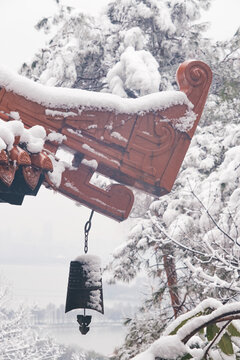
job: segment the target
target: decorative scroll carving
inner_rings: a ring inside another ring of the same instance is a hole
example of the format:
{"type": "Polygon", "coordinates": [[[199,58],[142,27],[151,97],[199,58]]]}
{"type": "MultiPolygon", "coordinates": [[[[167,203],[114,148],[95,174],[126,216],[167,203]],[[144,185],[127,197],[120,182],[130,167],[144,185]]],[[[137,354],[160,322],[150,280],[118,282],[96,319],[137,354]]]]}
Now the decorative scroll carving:
{"type": "Polygon", "coordinates": [[[188,133],[191,138],[195,131],[203,110],[208,93],[212,80],[212,74],[211,70],[208,65],[203,62],[199,61],[185,61],[179,68],[177,72],[177,78],[179,85],[181,91],[185,92],[191,102],[193,103],[194,107],[193,111],[197,114],[197,118],[193,127],[188,133]]]}

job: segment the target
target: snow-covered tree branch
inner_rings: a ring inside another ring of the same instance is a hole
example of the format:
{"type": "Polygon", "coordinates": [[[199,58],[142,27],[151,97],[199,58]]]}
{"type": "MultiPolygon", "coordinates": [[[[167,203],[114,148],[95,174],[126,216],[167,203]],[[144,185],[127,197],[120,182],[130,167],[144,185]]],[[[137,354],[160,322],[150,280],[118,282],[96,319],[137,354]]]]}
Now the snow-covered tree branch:
{"type": "Polygon", "coordinates": [[[194,309],[180,316],[170,324],[159,339],[152,343],[148,349],[131,359],[134,360],[153,360],[161,358],[164,359],[205,359],[208,357],[212,359],[216,359],[227,356],[238,356],[240,350],[239,347],[240,343],[239,339],[240,335],[240,303],[227,304],[223,305],[214,299],[209,298],[203,301],[194,309]]]}

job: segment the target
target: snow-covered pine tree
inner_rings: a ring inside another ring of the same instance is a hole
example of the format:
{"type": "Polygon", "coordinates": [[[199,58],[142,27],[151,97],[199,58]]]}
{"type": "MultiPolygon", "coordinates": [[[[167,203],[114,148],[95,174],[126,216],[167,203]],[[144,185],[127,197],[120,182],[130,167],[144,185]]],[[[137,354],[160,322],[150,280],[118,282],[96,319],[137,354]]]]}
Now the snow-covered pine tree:
{"type": "MultiPolygon", "coordinates": [[[[208,48],[207,41],[203,38],[202,33],[207,27],[206,23],[197,24],[202,9],[206,10],[210,5],[210,0],[198,1],[192,0],[188,1],[180,0],[169,1],[161,0],[121,0],[110,3],[107,13],[112,25],[112,33],[108,38],[108,43],[111,43],[110,50],[111,61],[112,67],[116,61],[121,58],[126,51],[126,44],[129,46],[131,41],[135,43],[135,50],[143,50],[149,52],[153,58],[157,61],[161,77],[161,81],[159,85],[159,90],[168,90],[175,86],[175,72],[180,63],[189,58],[199,58],[204,59],[206,55],[202,50],[203,48],[206,53],[208,48]],[[139,37],[136,30],[129,36],[129,30],[138,28],[142,30],[138,32],[139,37]]],[[[154,86],[152,92],[155,92],[154,86]]]]}
{"type": "Polygon", "coordinates": [[[216,60],[212,65],[215,79],[200,125],[195,135],[171,194],[153,201],[144,220],[139,218],[131,232],[127,244],[121,248],[115,253],[111,269],[116,279],[130,280],[142,269],[146,268],[150,278],[157,278],[157,284],[155,290],[139,313],[132,320],[128,321],[129,331],[124,345],[118,352],[116,359],[128,359],[141,350],[146,348],[145,339],[150,336],[152,340],[158,337],[158,333],[170,320],[169,298],[166,273],[164,271],[164,249],[170,246],[169,256],[174,256],[177,275],[176,285],[178,289],[180,308],[182,312],[192,309],[200,300],[210,296],[217,298],[225,303],[239,300],[240,291],[239,264],[240,241],[239,236],[239,215],[240,199],[239,194],[240,165],[238,153],[239,149],[239,130],[240,99],[235,90],[239,88],[239,30],[228,43],[219,43],[213,46],[213,56],[211,61],[216,60]],[[142,312],[147,310],[148,326],[146,327],[142,312]],[[156,315],[159,308],[161,312],[156,326],[156,315]],[[136,333],[141,334],[141,338],[135,337],[136,333]],[[218,63],[221,68],[219,72],[218,63]],[[158,301],[156,306],[156,296],[158,301]]]}
{"type": "Polygon", "coordinates": [[[31,329],[29,319],[30,312],[25,308],[20,307],[16,310],[9,309],[9,298],[10,300],[9,290],[5,283],[1,281],[0,286],[0,356],[1,360],[5,360],[9,359],[14,360],[23,360],[31,359],[42,360],[50,357],[54,360],[58,360],[64,353],[64,348],[54,343],[48,339],[44,339],[39,337],[34,330],[31,329]]]}
{"type": "Polygon", "coordinates": [[[21,72],[24,75],[49,86],[55,86],[72,87],[90,90],[98,91],[102,88],[101,80],[105,71],[105,64],[103,63],[104,47],[104,36],[100,26],[96,20],[90,16],[80,13],[69,7],[59,6],[59,11],[54,17],[41,19],[35,27],[39,30],[43,30],[50,38],[45,48],[39,50],[29,65],[25,63],[22,65],[21,72]]]}
{"type": "MultiPolygon", "coordinates": [[[[71,8],[62,6],[59,1],[59,11],[54,17],[41,19],[35,28],[45,31],[50,39],[44,48],[36,54],[30,64],[24,63],[21,69],[21,74],[48,85],[72,87],[100,91],[104,86],[108,88],[109,81],[106,77],[109,71],[120,61],[121,57],[125,58],[125,66],[128,66],[128,60],[132,55],[130,51],[126,52],[127,47],[132,46],[138,53],[138,60],[145,65],[144,71],[156,60],[160,69],[161,79],[159,86],[160,90],[166,90],[175,85],[175,71],[179,64],[188,58],[205,58],[208,47],[208,41],[201,36],[207,25],[196,22],[200,15],[200,10],[209,8],[210,0],[199,1],[193,0],[176,0],[172,1],[160,0],[122,0],[110,3],[107,9],[107,13],[96,19],[71,8]]],[[[144,93],[139,90],[133,97],[144,93]]],[[[128,87],[129,76],[125,83],[128,87]]],[[[156,91],[156,84],[151,91],[156,91]]],[[[125,74],[129,73],[126,68],[125,74]]]]}

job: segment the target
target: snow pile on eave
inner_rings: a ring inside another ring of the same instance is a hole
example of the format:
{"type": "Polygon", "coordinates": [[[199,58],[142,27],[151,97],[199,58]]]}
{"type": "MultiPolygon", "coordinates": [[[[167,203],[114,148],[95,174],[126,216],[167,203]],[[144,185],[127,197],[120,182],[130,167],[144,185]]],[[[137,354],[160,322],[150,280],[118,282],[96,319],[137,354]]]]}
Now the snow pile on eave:
{"type": "Polygon", "coordinates": [[[20,75],[15,74],[10,71],[7,68],[0,66],[0,87],[4,87],[8,91],[12,91],[19,95],[21,95],[30,100],[51,108],[63,108],[70,109],[82,107],[114,111],[120,113],[139,113],[164,109],[174,105],[180,105],[185,104],[190,110],[193,106],[184,93],[180,91],[169,91],[153,93],[136,99],[124,99],[118,96],[112,94],[91,92],[90,91],[75,89],[49,87],[32,81],[20,75]]]}
{"type": "Polygon", "coordinates": [[[0,150],[6,150],[10,151],[13,147],[15,139],[15,137],[20,137],[20,143],[26,144],[27,150],[31,153],[37,153],[42,151],[44,144],[46,136],[46,131],[42,126],[36,125],[29,129],[24,128],[24,126],[20,119],[18,120],[14,120],[6,122],[0,119],[0,150]]]}

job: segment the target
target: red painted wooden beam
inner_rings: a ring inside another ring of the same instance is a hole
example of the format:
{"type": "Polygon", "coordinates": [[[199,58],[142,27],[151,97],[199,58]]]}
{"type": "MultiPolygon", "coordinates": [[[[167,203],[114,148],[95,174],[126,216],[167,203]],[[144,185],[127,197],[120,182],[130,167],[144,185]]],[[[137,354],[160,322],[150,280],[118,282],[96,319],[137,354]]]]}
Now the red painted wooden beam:
{"type": "MultiPolygon", "coordinates": [[[[201,116],[212,79],[212,74],[209,66],[200,61],[186,61],[178,67],[177,78],[180,90],[179,94],[185,96],[186,100],[172,101],[173,92],[164,93],[166,103],[144,111],[129,111],[128,107],[124,110],[119,111],[97,106],[84,106],[81,102],[81,90],[75,90],[79,92],[79,106],[74,106],[66,109],[66,104],[55,106],[47,106],[48,89],[46,86],[46,100],[37,102],[29,96],[23,96],[19,90],[7,89],[1,83],[0,100],[0,118],[6,121],[11,120],[11,112],[18,112],[21,119],[27,128],[37,125],[43,126],[48,134],[55,132],[64,135],[63,145],[75,153],[74,162],[63,172],[60,184],[54,184],[53,177],[47,176],[46,180],[48,184],[60,193],[116,220],[121,221],[127,218],[132,207],[134,199],[132,192],[127,186],[131,186],[135,188],[157,196],[161,196],[170,192],[201,116]],[[90,179],[95,171],[114,180],[120,184],[114,184],[105,190],[99,188],[90,183],[90,179]],[[95,160],[95,169],[91,164],[91,160],[95,160]]],[[[59,143],[48,140],[45,144],[45,150],[54,155],[60,147],[59,143]]],[[[133,99],[131,104],[155,98],[156,93],[140,99],[133,99]]],[[[4,151],[0,156],[4,162],[4,151]]],[[[126,99],[122,99],[123,104],[127,104],[126,99]]],[[[70,89],[65,89],[67,95],[70,89]]],[[[37,87],[43,85],[33,84],[37,87]]],[[[97,96],[92,93],[92,97],[97,96]]]]}

